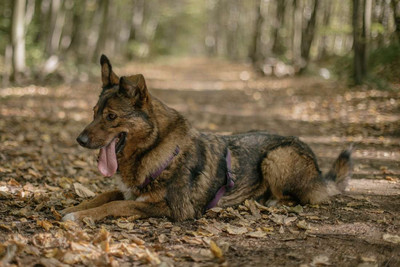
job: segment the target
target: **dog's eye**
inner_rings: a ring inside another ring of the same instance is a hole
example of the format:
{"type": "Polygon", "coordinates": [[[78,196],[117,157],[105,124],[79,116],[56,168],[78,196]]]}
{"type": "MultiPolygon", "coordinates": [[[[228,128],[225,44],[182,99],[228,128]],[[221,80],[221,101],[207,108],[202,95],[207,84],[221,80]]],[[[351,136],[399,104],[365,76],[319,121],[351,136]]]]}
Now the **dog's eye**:
{"type": "Polygon", "coordinates": [[[113,113],[108,113],[106,118],[108,121],[112,121],[116,119],[117,115],[113,113]]]}

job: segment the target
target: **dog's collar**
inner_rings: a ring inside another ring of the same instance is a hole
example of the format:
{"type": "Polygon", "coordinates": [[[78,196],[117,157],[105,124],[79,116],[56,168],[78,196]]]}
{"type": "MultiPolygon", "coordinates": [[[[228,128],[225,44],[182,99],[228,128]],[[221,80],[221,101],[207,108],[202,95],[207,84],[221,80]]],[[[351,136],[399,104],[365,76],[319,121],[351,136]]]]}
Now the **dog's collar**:
{"type": "Polygon", "coordinates": [[[166,169],[175,157],[179,154],[180,150],[179,146],[176,146],[175,150],[174,151],[170,156],[157,170],[152,173],[145,179],[144,183],[138,186],[139,189],[143,189],[144,188],[158,177],[160,176],[162,172],[166,169]]]}
{"type": "Polygon", "coordinates": [[[226,180],[227,178],[226,184],[223,185],[217,192],[213,200],[207,205],[206,210],[213,208],[217,205],[219,201],[225,193],[226,191],[231,189],[234,185],[233,176],[231,169],[231,153],[229,149],[230,148],[227,149],[226,160],[227,171],[226,174],[226,180]]]}

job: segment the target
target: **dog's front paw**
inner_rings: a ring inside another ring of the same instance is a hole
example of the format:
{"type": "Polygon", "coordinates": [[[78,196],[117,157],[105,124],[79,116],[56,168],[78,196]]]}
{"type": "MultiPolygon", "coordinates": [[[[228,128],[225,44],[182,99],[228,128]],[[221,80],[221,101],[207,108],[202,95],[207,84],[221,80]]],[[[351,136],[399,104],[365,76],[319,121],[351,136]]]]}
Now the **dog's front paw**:
{"type": "Polygon", "coordinates": [[[77,222],[79,219],[76,213],[72,212],[73,213],[69,213],[62,217],[62,221],[72,221],[77,222]]]}

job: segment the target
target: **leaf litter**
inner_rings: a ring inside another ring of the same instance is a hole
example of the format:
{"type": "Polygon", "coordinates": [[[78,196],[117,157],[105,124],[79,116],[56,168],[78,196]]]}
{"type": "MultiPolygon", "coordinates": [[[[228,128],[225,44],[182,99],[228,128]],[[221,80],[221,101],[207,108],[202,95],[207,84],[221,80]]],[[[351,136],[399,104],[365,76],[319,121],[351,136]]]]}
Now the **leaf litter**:
{"type": "MultiPolygon", "coordinates": [[[[96,223],[87,218],[82,223],[62,222],[59,211],[116,186],[112,179],[105,179],[99,175],[96,166],[96,152],[78,147],[74,140],[91,116],[90,112],[98,94],[91,91],[99,86],[95,84],[61,85],[49,90],[47,95],[0,96],[0,265],[28,266],[40,263],[44,266],[99,265],[119,266],[146,265],[174,266],[226,264],[239,265],[313,265],[340,265],[344,262],[354,266],[365,262],[381,265],[388,262],[394,266],[400,261],[397,253],[400,233],[398,195],[374,194],[376,187],[362,193],[350,187],[350,196],[361,197],[336,196],[328,203],[304,206],[288,203],[269,206],[265,203],[249,200],[237,207],[210,209],[201,219],[185,222],[172,222],[165,218],[146,219],[128,218],[108,218],[96,223]],[[369,251],[373,261],[366,261],[365,251],[369,251]],[[363,229],[358,222],[366,222],[363,229]]],[[[355,178],[380,179],[387,181],[391,188],[399,189],[400,168],[397,160],[400,138],[395,136],[400,124],[384,119],[396,116],[397,100],[389,108],[387,99],[400,100],[399,92],[365,91],[362,87],[350,92],[338,85],[298,78],[293,80],[260,80],[249,84],[246,90],[259,93],[261,98],[256,101],[240,90],[222,90],[213,92],[213,99],[197,91],[153,89],[153,92],[168,104],[182,112],[199,129],[225,132],[246,130],[250,128],[265,129],[282,134],[297,135],[309,142],[319,158],[322,169],[328,168],[336,154],[352,140],[359,146],[355,151],[355,178]],[[379,123],[375,122],[377,116],[362,113],[357,107],[360,101],[379,107],[379,123]]],[[[159,72],[173,74],[176,70],[152,65],[159,72]]],[[[217,75],[218,71],[208,63],[206,69],[217,75]]],[[[178,66],[192,73],[195,66],[178,66]]],[[[234,69],[240,67],[230,65],[223,69],[234,69]]]]}

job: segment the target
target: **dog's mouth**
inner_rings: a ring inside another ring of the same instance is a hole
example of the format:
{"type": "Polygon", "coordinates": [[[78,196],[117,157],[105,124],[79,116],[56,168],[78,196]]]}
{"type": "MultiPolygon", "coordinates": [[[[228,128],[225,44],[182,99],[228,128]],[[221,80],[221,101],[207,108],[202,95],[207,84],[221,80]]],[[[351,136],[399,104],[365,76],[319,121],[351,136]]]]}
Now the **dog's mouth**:
{"type": "Polygon", "coordinates": [[[116,138],[117,139],[116,143],[117,142],[115,150],[116,150],[116,154],[119,154],[124,149],[126,142],[126,134],[125,132],[121,132],[116,138]]]}
{"type": "Polygon", "coordinates": [[[122,151],[125,145],[126,141],[126,133],[122,132],[122,133],[118,134],[109,144],[101,148],[100,149],[98,160],[98,168],[99,170],[104,176],[109,177],[113,175],[114,175],[118,168],[117,155],[119,153],[122,151]]]}

